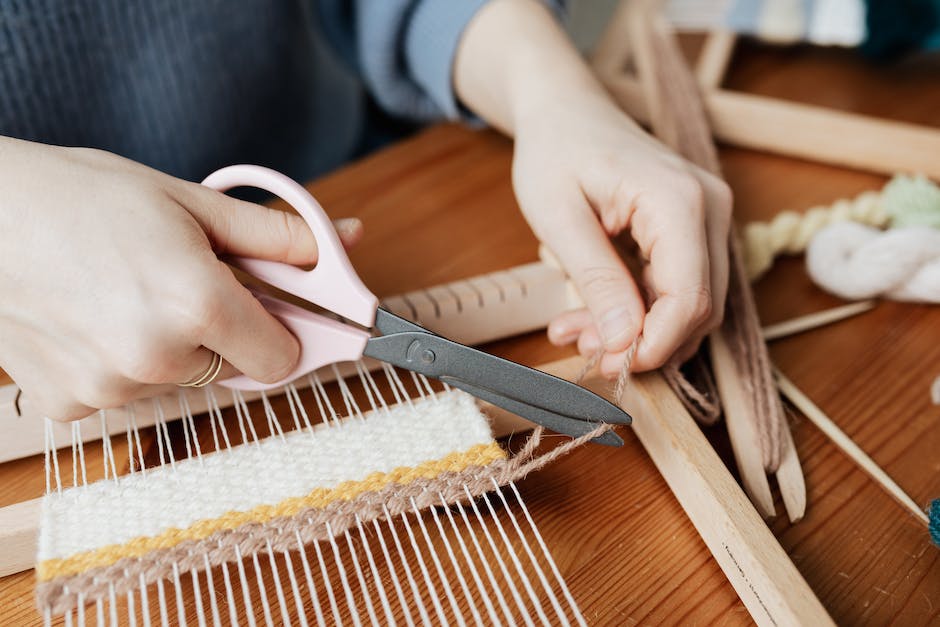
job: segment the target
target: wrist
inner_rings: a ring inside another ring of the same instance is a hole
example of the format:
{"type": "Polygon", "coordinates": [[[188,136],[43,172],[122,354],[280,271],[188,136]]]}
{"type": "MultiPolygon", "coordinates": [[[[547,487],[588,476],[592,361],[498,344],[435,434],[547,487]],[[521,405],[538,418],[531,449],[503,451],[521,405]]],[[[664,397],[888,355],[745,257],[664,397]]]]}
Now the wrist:
{"type": "Polygon", "coordinates": [[[455,87],[460,101],[489,123],[513,136],[519,123],[549,104],[597,101],[607,98],[605,91],[585,63],[547,6],[538,0],[495,0],[485,6],[469,24],[458,47],[455,63],[455,87]]]}

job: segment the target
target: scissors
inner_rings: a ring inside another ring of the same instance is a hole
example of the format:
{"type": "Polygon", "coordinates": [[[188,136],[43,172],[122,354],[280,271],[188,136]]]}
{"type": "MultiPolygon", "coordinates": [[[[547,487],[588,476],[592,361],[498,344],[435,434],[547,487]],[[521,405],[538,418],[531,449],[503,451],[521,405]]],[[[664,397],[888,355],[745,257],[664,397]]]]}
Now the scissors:
{"type": "MultiPolygon", "coordinates": [[[[574,383],[452,341],[379,307],[378,298],[366,288],[352,266],[328,216],[310,193],[290,178],[271,169],[250,165],[235,165],[218,170],[205,179],[202,184],[222,192],[237,187],[256,187],[281,197],[305,219],[317,240],[319,253],[317,265],[311,271],[273,261],[244,258],[229,259],[231,263],[264,282],[358,324],[364,328],[312,312],[269,295],[256,294],[266,309],[291,331],[302,346],[297,368],[281,381],[266,385],[243,375],[224,380],[220,384],[240,390],[265,390],[275,388],[328,364],[356,360],[366,356],[434,378],[556,432],[576,437],[589,433],[601,423],[630,424],[632,418],[616,405],[574,383]]],[[[610,430],[592,441],[617,447],[624,442],[610,430]]]]}

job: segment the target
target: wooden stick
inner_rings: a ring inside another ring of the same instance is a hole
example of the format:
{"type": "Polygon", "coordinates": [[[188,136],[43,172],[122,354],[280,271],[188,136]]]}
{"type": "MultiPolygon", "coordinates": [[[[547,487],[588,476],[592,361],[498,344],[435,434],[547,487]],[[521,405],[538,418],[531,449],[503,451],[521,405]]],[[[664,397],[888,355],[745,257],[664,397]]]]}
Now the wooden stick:
{"type": "Polygon", "coordinates": [[[38,527],[41,499],[37,498],[0,508],[0,573],[1,577],[33,568],[36,559],[38,527]]]}
{"type": "Polygon", "coordinates": [[[736,32],[725,30],[717,30],[708,34],[698,58],[696,68],[696,75],[699,85],[705,89],[719,88],[725,76],[732,57],[737,39],[736,32]]]}
{"type": "Polygon", "coordinates": [[[807,503],[807,495],[805,479],[790,428],[784,428],[782,435],[784,442],[783,454],[775,475],[788,518],[791,523],[799,522],[804,517],[807,503]]]}
{"type": "Polygon", "coordinates": [[[829,625],[834,624],[818,599],[743,493],[689,414],[658,374],[635,377],[635,393],[627,392],[636,405],[624,399],[624,407],[636,417],[633,429],[737,593],[758,625],[829,625]]]}
{"type": "MultiPolygon", "coordinates": [[[[730,278],[728,303],[724,321],[720,329],[710,335],[712,366],[735,456],[745,489],[761,513],[769,518],[776,513],[765,469],[776,471],[785,453],[785,438],[782,433],[787,427],[780,402],[771,375],[769,357],[761,336],[756,308],[735,236],[732,232],[729,243],[730,278]]],[[[673,34],[661,15],[655,0],[639,0],[632,5],[629,33],[634,46],[633,53],[644,96],[653,115],[651,125],[658,138],[694,163],[720,177],[720,164],[704,112],[698,86],[686,65],[673,34]]],[[[778,481],[791,481],[799,461],[792,455],[789,471],[778,477],[778,481]]],[[[785,487],[791,495],[805,490],[805,481],[796,481],[785,487]]],[[[791,518],[799,519],[804,512],[799,509],[787,512],[791,518]]],[[[789,506],[797,505],[802,499],[791,498],[784,502],[789,506]]]]}
{"type": "Polygon", "coordinates": [[[811,330],[861,314],[874,308],[877,303],[873,300],[867,300],[833,308],[798,317],[770,325],[763,326],[763,338],[768,341],[784,338],[811,330]]]}
{"type": "Polygon", "coordinates": [[[915,501],[903,491],[901,487],[880,467],[816,405],[776,367],[774,371],[778,386],[782,393],[841,450],[867,474],[878,483],[900,504],[925,525],[929,525],[929,519],[925,511],[919,507],[915,501]]]}
{"type": "Polygon", "coordinates": [[[737,484],[684,407],[657,373],[636,376],[621,403],[636,418],[633,429],[757,624],[762,625],[824,625],[833,624],[825,609],[737,484]]]}
{"type": "MultiPolygon", "coordinates": [[[[889,175],[901,172],[918,172],[940,181],[940,129],[887,120],[767,97],[716,89],[705,93],[705,106],[714,136],[720,141],[736,146],[889,175]]],[[[650,117],[641,86],[637,80],[622,73],[601,73],[600,77],[612,95],[629,114],[641,122],[649,123],[650,117]]]]}
{"type": "MultiPolygon", "coordinates": [[[[634,417],[633,430],[755,621],[759,625],[833,625],[831,618],[716,453],[694,420],[659,373],[652,372],[633,376],[619,404],[634,417]]],[[[580,375],[584,362],[582,358],[574,357],[538,366],[545,372],[571,380],[580,375]]],[[[596,375],[582,381],[582,385],[601,395],[610,394],[610,383],[596,375]]]]}
{"type": "Polygon", "coordinates": [[[710,337],[710,346],[713,370],[722,401],[723,412],[734,456],[744,489],[762,516],[769,519],[776,514],[773,497],[764,466],[756,421],[749,416],[748,411],[750,404],[745,388],[738,375],[734,359],[724,338],[718,333],[713,333],[710,337]]]}
{"type": "Polygon", "coordinates": [[[598,73],[621,73],[626,71],[629,63],[631,52],[631,44],[626,34],[629,17],[629,0],[622,0],[618,4],[599,39],[595,45],[589,56],[589,61],[598,73]]]}

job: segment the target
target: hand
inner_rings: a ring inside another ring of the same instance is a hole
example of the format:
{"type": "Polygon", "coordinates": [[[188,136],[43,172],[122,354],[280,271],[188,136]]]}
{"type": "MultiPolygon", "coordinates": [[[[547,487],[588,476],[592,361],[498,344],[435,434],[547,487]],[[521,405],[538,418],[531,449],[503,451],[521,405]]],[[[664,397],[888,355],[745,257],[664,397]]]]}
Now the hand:
{"type": "Polygon", "coordinates": [[[644,133],[605,98],[589,101],[577,96],[568,102],[556,100],[527,115],[518,125],[512,178],[521,208],[537,236],[556,255],[578,289],[588,309],[563,314],[549,325],[549,340],[562,345],[576,341],[580,353],[591,356],[604,349],[599,368],[608,376],[615,376],[622,367],[626,350],[636,337],[640,337],[632,365],[634,372],[656,368],[673,358],[681,362],[692,356],[707,333],[721,323],[728,280],[727,240],[729,232],[731,201],[730,190],[721,180],[683,160],[644,133]],[[635,243],[643,265],[639,282],[629,272],[609,238],[626,231],[635,243]]]}
{"type": "MultiPolygon", "coordinates": [[[[75,419],[164,391],[162,386],[194,379],[206,371],[215,350],[226,360],[221,378],[240,371],[260,381],[275,382],[289,373],[300,355],[296,339],[263,308],[216,255],[233,254],[297,264],[312,264],[317,259],[316,239],[300,217],[243,202],[197,184],[183,181],[102,151],[54,147],[0,137],[0,318],[0,366],[9,373],[29,400],[51,419],[75,419]]],[[[345,244],[351,244],[362,235],[359,220],[343,220],[336,225],[345,244]]]]}
{"type": "Polygon", "coordinates": [[[648,135],[614,105],[546,8],[535,0],[504,0],[487,4],[468,25],[459,46],[455,66],[455,86],[462,101],[491,124],[516,137],[512,181],[522,210],[539,239],[555,254],[580,291],[588,309],[562,315],[549,326],[549,339],[560,344],[576,341],[581,353],[593,355],[602,348],[601,370],[610,377],[620,371],[629,346],[640,337],[631,368],[635,371],[657,368],[670,359],[685,360],[693,354],[704,336],[722,320],[728,280],[727,243],[732,195],[725,183],[678,157],[648,135]],[[636,243],[644,265],[638,282],[625,267],[609,238],[624,232],[636,243]]]}

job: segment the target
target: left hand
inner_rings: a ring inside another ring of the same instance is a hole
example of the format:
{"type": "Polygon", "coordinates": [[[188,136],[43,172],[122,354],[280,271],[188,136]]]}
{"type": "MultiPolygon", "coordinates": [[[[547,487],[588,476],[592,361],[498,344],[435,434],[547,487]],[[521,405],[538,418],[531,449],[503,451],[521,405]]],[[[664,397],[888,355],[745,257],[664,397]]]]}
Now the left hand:
{"type": "Polygon", "coordinates": [[[520,119],[517,129],[512,179],[521,208],[537,236],[555,254],[575,284],[587,307],[558,317],[549,326],[549,339],[558,345],[576,341],[581,354],[593,355],[603,348],[600,370],[610,377],[619,372],[630,344],[640,338],[631,369],[639,371],[657,368],[671,359],[687,360],[722,319],[728,280],[727,242],[732,198],[726,183],[682,159],[643,132],[605,97],[590,99],[577,94],[567,101],[552,101],[520,119]],[[625,232],[634,240],[643,264],[642,275],[635,279],[627,269],[609,238],[625,232]]]}
{"type": "Polygon", "coordinates": [[[632,370],[647,370],[661,366],[670,359],[685,360],[696,351],[703,337],[722,320],[728,281],[727,241],[732,197],[726,184],[666,149],[617,108],[545,6],[535,0],[502,0],[487,4],[465,29],[455,63],[455,88],[464,103],[491,124],[516,138],[512,180],[521,209],[540,240],[555,254],[581,293],[588,309],[564,314],[550,324],[549,337],[555,343],[577,342],[580,352],[592,355],[603,349],[601,371],[611,377],[621,370],[627,348],[639,337],[632,370]],[[641,277],[633,278],[609,238],[626,232],[637,245],[644,264],[641,277]]]}

